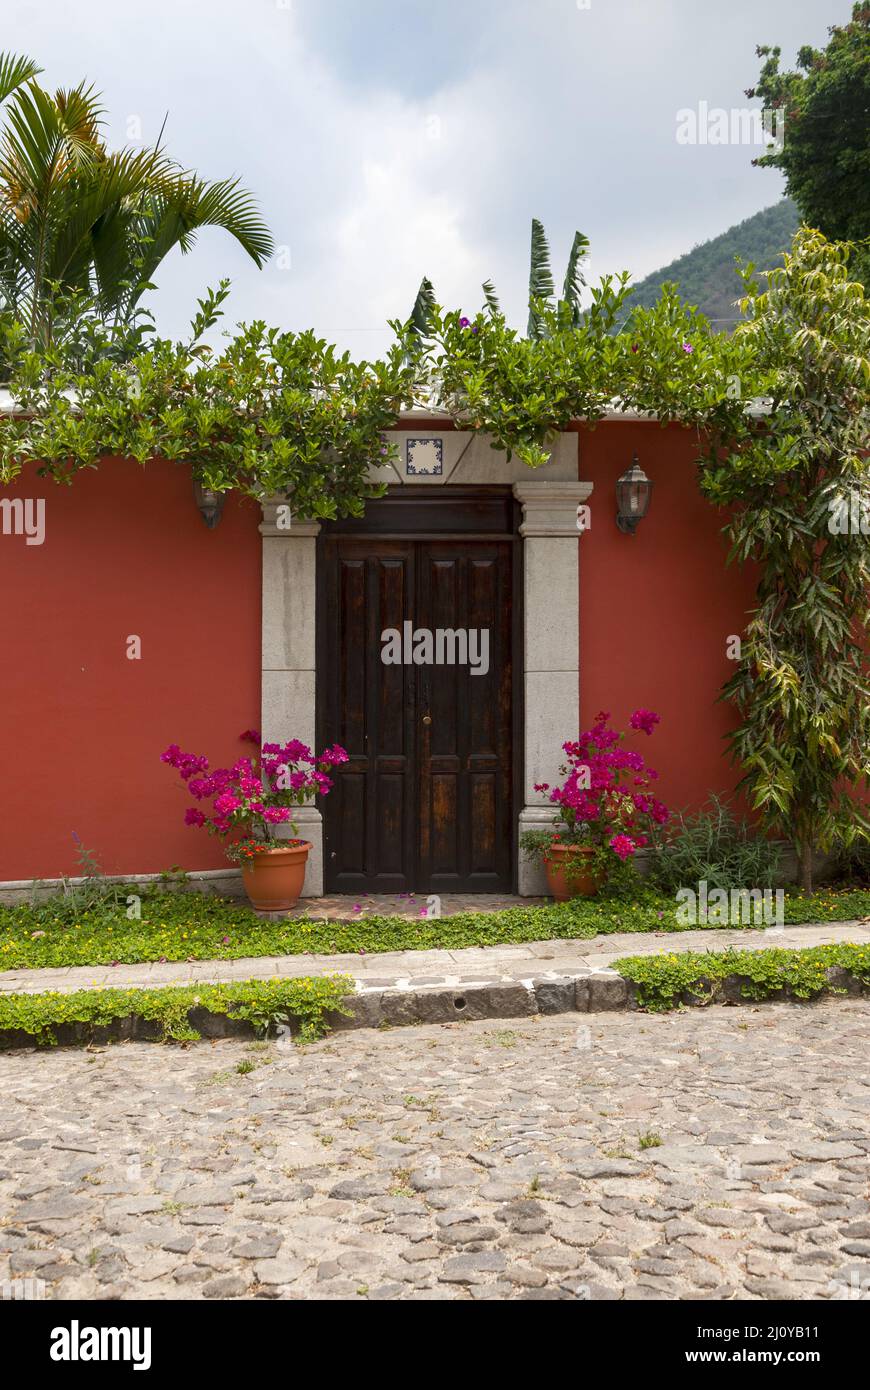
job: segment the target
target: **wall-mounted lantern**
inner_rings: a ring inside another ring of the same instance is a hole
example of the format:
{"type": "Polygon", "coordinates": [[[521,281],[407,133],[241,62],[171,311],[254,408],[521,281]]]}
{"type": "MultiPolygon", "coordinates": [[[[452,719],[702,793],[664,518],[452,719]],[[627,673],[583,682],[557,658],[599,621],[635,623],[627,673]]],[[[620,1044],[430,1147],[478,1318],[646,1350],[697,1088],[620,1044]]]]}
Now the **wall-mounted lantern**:
{"type": "Polygon", "coordinates": [[[648,510],[653,485],[639,465],[636,452],[632,460],[632,465],[618,480],[616,485],[617,505],[617,525],[622,532],[633,535],[640,520],[644,518],[648,510]]]}
{"type": "Polygon", "coordinates": [[[226,494],[214,491],[205,487],[194,477],[193,484],[195,501],[206,525],[210,529],[214,529],[220,520],[226,499],[226,494]]]}

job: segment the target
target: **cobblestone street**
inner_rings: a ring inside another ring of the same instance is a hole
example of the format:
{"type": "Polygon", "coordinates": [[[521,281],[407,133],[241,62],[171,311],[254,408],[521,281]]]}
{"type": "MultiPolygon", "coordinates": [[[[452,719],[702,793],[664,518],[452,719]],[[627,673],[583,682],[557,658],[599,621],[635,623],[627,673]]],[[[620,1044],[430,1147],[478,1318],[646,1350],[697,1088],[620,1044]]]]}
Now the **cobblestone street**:
{"type": "Polygon", "coordinates": [[[7,1280],[45,1280],[47,1298],[332,1298],[829,1299],[870,1295],[870,1191],[868,1187],[870,1002],[840,999],[813,1006],[718,1007],[671,1015],[601,1014],[342,1033],[307,1049],[229,1041],[183,1048],[134,1043],[90,1052],[73,1049],[0,1055],[0,1275],[7,1280]]]}

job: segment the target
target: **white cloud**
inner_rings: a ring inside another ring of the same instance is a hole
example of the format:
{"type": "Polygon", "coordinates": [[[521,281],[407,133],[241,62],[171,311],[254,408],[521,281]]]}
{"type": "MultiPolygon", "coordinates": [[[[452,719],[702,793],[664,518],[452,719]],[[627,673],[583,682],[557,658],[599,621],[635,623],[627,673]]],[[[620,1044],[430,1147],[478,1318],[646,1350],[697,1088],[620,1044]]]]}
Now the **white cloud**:
{"type": "Polygon", "coordinates": [[[541,216],[550,234],[555,275],[559,280],[575,227],[591,237],[595,274],[627,268],[639,277],[781,196],[779,175],[752,168],[748,149],[686,149],[675,144],[675,112],[703,98],[713,104],[738,105],[757,72],[756,42],[779,42],[789,62],[800,42],[824,43],[826,24],[846,17],[837,0],[730,0],[725,10],[688,0],[593,0],[588,11],[567,0],[438,0],[437,17],[417,0],[374,0],[361,22],[358,0],[296,0],[287,8],[271,0],[152,0],[148,7],[120,6],[116,0],[82,0],[74,9],[9,1],[4,46],[28,53],[46,66],[46,82],[72,85],[87,75],[104,93],[113,140],[123,142],[130,113],[140,116],[145,140],[154,138],[168,110],[167,148],[208,178],[237,173],[257,195],[278,244],[290,246],[292,269],[258,271],[222,232],[206,232],[189,258],[174,255],[161,269],[156,306],[162,331],[183,332],[197,294],[226,274],[234,280],[230,318],[261,318],[289,329],[312,326],[359,354],[377,352],[387,340],[384,320],[408,312],[422,274],[429,274],[443,303],[472,310],[481,303],[480,281],[492,276],[511,320],[523,324],[530,217],[541,216]]]}

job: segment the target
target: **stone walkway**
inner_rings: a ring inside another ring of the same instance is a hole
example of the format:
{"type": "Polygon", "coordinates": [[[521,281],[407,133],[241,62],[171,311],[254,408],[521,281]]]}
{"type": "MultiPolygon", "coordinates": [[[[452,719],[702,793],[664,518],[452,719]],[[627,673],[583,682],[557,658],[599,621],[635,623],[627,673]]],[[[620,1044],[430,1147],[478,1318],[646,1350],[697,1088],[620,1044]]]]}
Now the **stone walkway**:
{"type": "Polygon", "coordinates": [[[783,930],[708,930],[654,933],[619,933],[578,940],[554,940],[503,946],[364,954],[306,954],[246,959],[53,968],[0,972],[0,992],[68,991],[99,987],[132,988],[326,974],[336,972],[352,975],[358,992],[484,985],[529,979],[565,978],[605,969],[622,955],[736,949],[799,948],[839,942],[870,942],[870,924],[847,922],[788,927],[783,930]]]}
{"type": "Polygon", "coordinates": [[[525,1019],[508,1027],[481,1022],[340,1035],[307,1049],[227,1041],[184,1049],[143,1044],[0,1054],[0,1280],[29,1281],[31,1296],[55,1298],[520,1299],[870,1299],[870,1193],[868,1189],[870,1000],[845,1000],[802,1007],[776,1004],[659,1016],[625,1014],[525,1019]]]}
{"type": "Polygon", "coordinates": [[[515,908],[525,908],[543,905],[552,902],[549,898],[485,894],[446,894],[431,898],[425,894],[409,893],[394,895],[382,895],[362,894],[358,896],[338,895],[302,899],[297,907],[290,912],[259,914],[268,917],[337,922],[354,922],[373,916],[397,916],[409,919],[420,918],[429,914],[437,906],[439,916],[452,916],[464,913],[489,913],[515,908]]]}

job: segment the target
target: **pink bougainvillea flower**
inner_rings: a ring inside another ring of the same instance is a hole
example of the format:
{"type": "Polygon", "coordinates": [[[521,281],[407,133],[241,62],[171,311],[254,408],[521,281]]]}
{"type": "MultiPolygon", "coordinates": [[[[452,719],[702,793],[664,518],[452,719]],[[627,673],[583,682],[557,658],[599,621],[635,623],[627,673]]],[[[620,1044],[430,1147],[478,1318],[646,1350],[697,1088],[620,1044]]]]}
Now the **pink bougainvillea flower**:
{"type": "Polygon", "coordinates": [[[280,751],[281,756],[288,762],[311,761],[311,752],[310,748],[299,740],[290,740],[280,751]]]}
{"type": "Polygon", "coordinates": [[[344,748],[337,744],[329,748],[325,749],[318,759],[319,763],[330,765],[337,765],[345,763],[349,761],[349,756],[344,748]]]}
{"type": "MultiPolygon", "coordinates": [[[[600,711],[592,727],[562,745],[567,761],[560,769],[565,779],[561,785],[551,788],[549,784],[536,784],[536,790],[546,795],[549,802],[558,807],[558,814],[548,837],[551,844],[590,846],[609,849],[624,861],[650,842],[647,832],[654,823],[663,824],[670,818],[667,808],[650,793],[650,785],[657,775],[639,751],[624,746],[625,733],[610,726],[608,712],[600,711]]],[[[631,715],[630,727],[651,735],[661,718],[652,711],[641,707],[631,715]]]]}
{"type": "Polygon", "coordinates": [[[682,346],[683,351],[690,355],[694,350],[692,344],[683,341],[682,346]]]}
{"type": "Polygon", "coordinates": [[[330,769],[348,760],[348,753],[337,743],[315,759],[307,745],[298,740],[262,745],[259,732],[249,728],[239,738],[258,747],[259,753],[237,759],[231,768],[217,768],[210,772],[208,758],[183,751],[177,743],[169,745],[160,756],[161,761],[176,769],[191,795],[199,802],[212,801],[211,815],[196,807],[188,807],[184,814],[185,824],[204,828],[220,837],[234,836],[229,857],[249,861],[277,844],[270,827],[290,822],[294,836],[292,804],[301,804],[331,790],[332,782],[323,769],[330,769]],[[289,777],[273,780],[279,771],[289,772],[289,777]],[[309,765],[304,769],[297,767],[301,762],[309,765]],[[237,839],[240,830],[245,838],[237,839]]]}
{"type": "Polygon", "coordinates": [[[635,843],[630,837],[623,834],[617,834],[608,841],[609,846],[624,863],[635,851],[636,847],[635,843]]]}
{"type": "Polygon", "coordinates": [[[648,735],[651,735],[655,727],[660,721],[660,716],[656,713],[643,707],[634,711],[630,717],[630,724],[633,729],[642,731],[648,735]]]}

